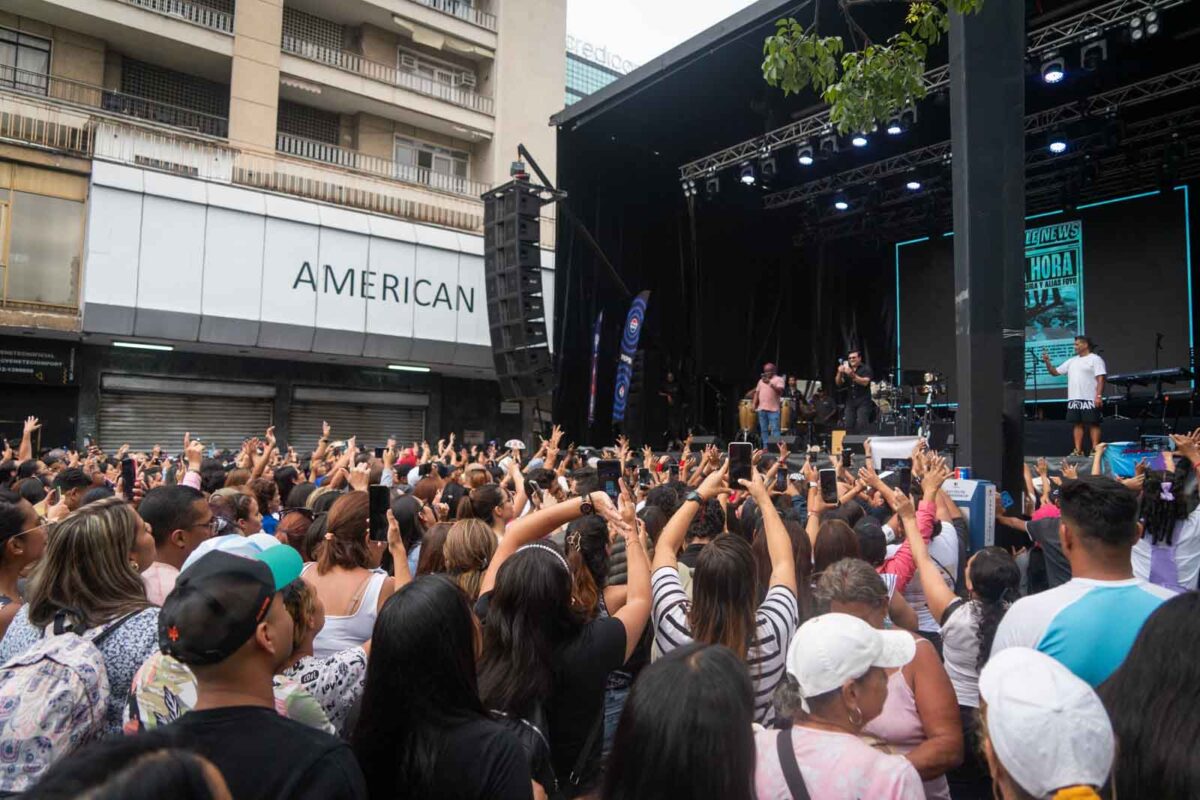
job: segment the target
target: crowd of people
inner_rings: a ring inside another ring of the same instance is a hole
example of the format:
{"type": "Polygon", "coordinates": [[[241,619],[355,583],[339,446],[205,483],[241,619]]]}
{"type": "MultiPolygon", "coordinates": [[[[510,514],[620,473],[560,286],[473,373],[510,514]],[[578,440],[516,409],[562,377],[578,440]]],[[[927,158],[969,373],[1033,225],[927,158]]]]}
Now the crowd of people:
{"type": "Polygon", "coordinates": [[[599,450],[566,446],[557,426],[532,453],[521,443],[461,448],[452,435],[437,443],[336,443],[327,424],[311,452],[279,447],[272,428],[236,453],[216,454],[187,435],[179,451],[33,452],[34,417],[0,466],[0,796],[116,798],[744,798],[1014,800],[1200,797],[1200,764],[1191,752],[1200,730],[1200,666],[1183,652],[1199,633],[1200,433],[1176,437],[1165,471],[1145,470],[1126,482],[1102,474],[1099,454],[1091,475],[1030,473],[1027,506],[996,509],[996,522],[1022,537],[1026,546],[969,548],[968,523],[944,488],[951,471],[942,457],[919,443],[907,475],[835,455],[837,499],[828,496],[810,457],[756,451],[749,474],[731,477],[731,461],[713,446],[666,456],[619,441],[599,450]],[[616,460],[624,476],[606,481],[597,467],[616,460]],[[370,501],[386,493],[385,515],[370,501]]]}

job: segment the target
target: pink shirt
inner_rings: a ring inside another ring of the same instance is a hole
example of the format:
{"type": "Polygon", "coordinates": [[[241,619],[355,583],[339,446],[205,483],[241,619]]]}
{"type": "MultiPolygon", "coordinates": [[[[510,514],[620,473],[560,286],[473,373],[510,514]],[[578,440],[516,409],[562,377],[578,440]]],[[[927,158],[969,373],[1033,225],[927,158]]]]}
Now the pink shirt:
{"type": "Polygon", "coordinates": [[[180,571],[174,567],[163,562],[155,561],[141,576],[146,589],[147,599],[156,606],[162,606],[166,596],[173,590],[180,571]]]}
{"type": "MultiPolygon", "coordinates": [[[[802,776],[812,800],[925,800],[922,783],[916,770],[903,756],[887,754],[875,749],[851,734],[819,730],[797,726],[793,728],[793,746],[802,776]]],[[[755,730],[756,758],[755,786],[758,800],[790,800],[793,796],[788,787],[779,761],[776,738],[780,732],[773,730],[755,730]]]]}
{"type": "Polygon", "coordinates": [[[1035,511],[1031,517],[1031,521],[1035,521],[1043,519],[1061,517],[1061,512],[1058,507],[1051,503],[1045,503],[1035,511]]]}
{"type": "Polygon", "coordinates": [[[781,407],[781,395],[785,387],[784,379],[777,375],[771,378],[769,382],[761,379],[756,386],[755,392],[756,408],[761,411],[778,412],[781,407]]]}

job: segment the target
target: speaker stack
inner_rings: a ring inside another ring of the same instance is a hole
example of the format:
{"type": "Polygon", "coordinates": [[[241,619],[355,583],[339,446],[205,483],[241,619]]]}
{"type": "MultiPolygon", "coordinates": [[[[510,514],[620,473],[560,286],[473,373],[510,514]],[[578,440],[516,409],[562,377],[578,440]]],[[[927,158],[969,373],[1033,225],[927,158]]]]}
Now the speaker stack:
{"type": "Polygon", "coordinates": [[[540,187],[518,178],[483,195],[485,231],[484,261],[490,334],[494,364],[502,395],[507,399],[530,399],[548,394],[553,388],[553,364],[549,350],[545,315],[553,306],[552,298],[548,301],[543,297],[542,286],[539,215],[542,203],[540,187]]]}

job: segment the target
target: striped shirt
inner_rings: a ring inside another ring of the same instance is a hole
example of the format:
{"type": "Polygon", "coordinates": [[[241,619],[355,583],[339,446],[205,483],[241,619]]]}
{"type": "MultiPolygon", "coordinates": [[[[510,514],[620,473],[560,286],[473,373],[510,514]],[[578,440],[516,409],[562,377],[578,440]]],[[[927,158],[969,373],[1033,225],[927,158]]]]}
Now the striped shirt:
{"type": "MultiPolygon", "coordinates": [[[[798,600],[791,590],[780,585],[770,588],[756,612],[756,630],[747,661],[755,692],[755,720],[766,725],[771,714],[771,702],[774,691],[784,674],[786,651],[799,622],[798,600]]],[[[664,654],[692,643],[688,614],[692,603],[684,592],[676,567],[663,567],[654,572],[652,579],[653,600],[652,611],[656,646],[664,654]]]]}

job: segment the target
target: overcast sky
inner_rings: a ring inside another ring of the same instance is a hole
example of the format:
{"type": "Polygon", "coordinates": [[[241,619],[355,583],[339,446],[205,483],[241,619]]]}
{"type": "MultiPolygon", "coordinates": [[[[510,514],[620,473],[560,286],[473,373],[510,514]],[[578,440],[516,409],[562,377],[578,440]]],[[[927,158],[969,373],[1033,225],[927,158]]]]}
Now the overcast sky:
{"type": "Polygon", "coordinates": [[[643,64],[735,12],[751,4],[751,0],[568,0],[567,35],[603,47],[638,65],[643,64]]]}

